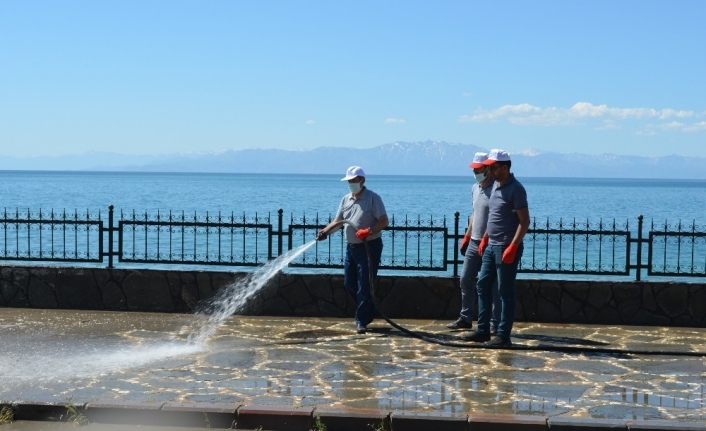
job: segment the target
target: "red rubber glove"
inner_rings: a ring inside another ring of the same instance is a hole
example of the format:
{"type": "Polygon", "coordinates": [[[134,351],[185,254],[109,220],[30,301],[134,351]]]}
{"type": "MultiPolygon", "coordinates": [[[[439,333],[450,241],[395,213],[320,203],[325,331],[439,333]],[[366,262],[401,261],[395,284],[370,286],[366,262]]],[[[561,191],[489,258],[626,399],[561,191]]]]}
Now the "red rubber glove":
{"type": "Polygon", "coordinates": [[[460,254],[465,256],[470,240],[471,239],[469,235],[464,235],[459,244],[460,254]]]}
{"type": "Polygon", "coordinates": [[[510,243],[504,251],[502,257],[502,262],[505,264],[511,264],[515,262],[516,255],[518,250],[518,246],[514,243],[510,243]]]}
{"type": "Polygon", "coordinates": [[[484,251],[488,244],[489,240],[489,236],[487,235],[485,235],[480,242],[478,248],[478,253],[481,257],[482,256],[484,251]]]}
{"type": "Polygon", "coordinates": [[[371,233],[371,228],[362,228],[357,230],[355,234],[358,239],[362,241],[366,239],[371,233]]]}

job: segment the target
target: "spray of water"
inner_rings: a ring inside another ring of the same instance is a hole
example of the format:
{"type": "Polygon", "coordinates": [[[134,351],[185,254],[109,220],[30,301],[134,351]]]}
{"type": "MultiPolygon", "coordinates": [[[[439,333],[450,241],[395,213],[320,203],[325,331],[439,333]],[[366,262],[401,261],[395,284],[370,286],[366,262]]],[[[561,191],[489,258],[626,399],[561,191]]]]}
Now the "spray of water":
{"type": "Polygon", "coordinates": [[[0,356],[0,391],[5,390],[13,384],[81,378],[91,378],[125,369],[138,367],[177,356],[183,356],[200,352],[201,346],[172,341],[146,345],[121,345],[106,347],[98,342],[91,342],[84,345],[73,344],[65,346],[55,343],[50,344],[38,343],[30,346],[31,350],[14,350],[9,354],[0,356]]]}
{"type": "Polygon", "coordinates": [[[224,289],[213,299],[208,303],[200,313],[202,317],[207,314],[206,320],[201,327],[193,331],[188,337],[189,342],[199,345],[203,343],[214,334],[225,319],[238,312],[259,290],[263,288],[270,279],[295,259],[316,243],[315,239],[301,246],[288,252],[260,267],[254,272],[250,274],[243,279],[231,284],[224,289]]]}

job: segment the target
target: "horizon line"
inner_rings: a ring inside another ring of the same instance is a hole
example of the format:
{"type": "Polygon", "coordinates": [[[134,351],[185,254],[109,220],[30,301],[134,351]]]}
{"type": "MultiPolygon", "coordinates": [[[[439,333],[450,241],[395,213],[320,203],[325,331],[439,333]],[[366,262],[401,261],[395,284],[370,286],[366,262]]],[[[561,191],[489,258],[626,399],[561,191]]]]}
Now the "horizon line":
{"type": "MultiPolygon", "coordinates": [[[[425,141],[397,141],[365,147],[331,146],[319,146],[307,149],[297,149],[272,147],[264,148],[232,148],[202,152],[180,152],[144,154],[132,153],[124,153],[112,151],[88,151],[72,153],[54,154],[22,155],[0,154],[0,157],[19,159],[54,158],[88,157],[99,155],[104,155],[130,157],[142,157],[149,158],[172,157],[215,156],[230,152],[253,151],[280,151],[302,153],[325,149],[356,150],[369,150],[396,144],[426,144],[431,143],[446,144],[456,146],[465,146],[488,151],[491,148],[479,145],[445,141],[427,140],[425,141]]],[[[526,148],[518,151],[507,151],[512,155],[530,157],[555,154],[564,155],[607,156],[653,158],[680,157],[678,153],[666,153],[662,155],[651,155],[605,152],[598,153],[549,151],[533,148],[526,148]]],[[[692,156],[689,158],[706,159],[706,155],[702,156],[692,156]]]]}
{"type": "MultiPolygon", "coordinates": [[[[287,172],[272,173],[268,172],[243,172],[221,171],[212,172],[196,171],[153,171],[131,170],[92,170],[70,169],[58,169],[54,170],[44,169],[0,169],[0,173],[56,173],[60,174],[64,173],[69,174],[83,173],[88,174],[146,174],[155,175],[166,174],[189,175],[242,175],[299,176],[333,176],[340,177],[341,174],[335,173],[309,173],[287,172]]],[[[576,176],[572,177],[562,176],[524,176],[520,175],[519,178],[542,179],[569,179],[592,180],[615,180],[626,181],[624,180],[682,182],[686,181],[697,182],[702,182],[706,181],[706,176],[702,178],[670,178],[648,177],[598,177],[576,176]]],[[[376,174],[368,176],[372,178],[379,177],[433,177],[456,178],[470,178],[471,175],[418,174],[414,175],[395,174],[376,174]]],[[[512,173],[517,176],[517,171],[512,173]]]]}

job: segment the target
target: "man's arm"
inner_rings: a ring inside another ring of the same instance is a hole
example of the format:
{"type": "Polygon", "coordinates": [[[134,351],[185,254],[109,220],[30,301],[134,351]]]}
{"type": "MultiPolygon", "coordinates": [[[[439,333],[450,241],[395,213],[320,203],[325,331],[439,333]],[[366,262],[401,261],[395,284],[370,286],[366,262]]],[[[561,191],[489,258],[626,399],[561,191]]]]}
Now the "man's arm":
{"type": "Polygon", "coordinates": [[[529,212],[528,208],[524,208],[516,210],[516,214],[519,220],[519,224],[517,228],[514,236],[511,243],[518,245],[521,243],[529,227],[530,219],[529,212]]]}
{"type": "Polygon", "coordinates": [[[469,216],[468,221],[468,226],[466,231],[464,235],[470,237],[472,232],[473,218],[472,216],[469,216]]]}
{"type": "Polygon", "coordinates": [[[389,221],[387,215],[382,215],[378,220],[375,225],[371,228],[371,234],[375,234],[382,231],[383,230],[389,225],[389,221]]]}
{"type": "Polygon", "coordinates": [[[340,216],[338,216],[327,225],[319,231],[316,237],[319,240],[324,240],[330,234],[334,232],[340,228],[342,219],[340,216]]]}

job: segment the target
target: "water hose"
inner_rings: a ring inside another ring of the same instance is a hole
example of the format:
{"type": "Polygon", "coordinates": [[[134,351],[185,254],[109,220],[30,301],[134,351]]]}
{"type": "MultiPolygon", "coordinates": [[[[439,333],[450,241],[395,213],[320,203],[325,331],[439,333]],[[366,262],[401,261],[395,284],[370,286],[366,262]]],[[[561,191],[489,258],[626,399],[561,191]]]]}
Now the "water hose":
{"type": "MultiPolygon", "coordinates": [[[[389,325],[406,335],[426,342],[449,347],[471,349],[491,349],[525,351],[542,351],[577,354],[627,355],[673,356],[696,357],[706,357],[706,352],[694,351],[660,351],[608,348],[602,347],[590,348],[574,346],[540,345],[533,346],[521,344],[512,344],[508,346],[491,346],[481,343],[451,341],[413,331],[400,325],[387,316],[378,305],[375,300],[375,277],[372,270],[372,264],[373,260],[369,249],[367,239],[364,239],[364,245],[368,261],[368,272],[371,300],[376,311],[389,325]]],[[[352,223],[344,220],[341,224],[346,223],[356,227],[352,223]]],[[[458,340],[458,337],[453,337],[458,340]]]]}

